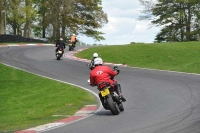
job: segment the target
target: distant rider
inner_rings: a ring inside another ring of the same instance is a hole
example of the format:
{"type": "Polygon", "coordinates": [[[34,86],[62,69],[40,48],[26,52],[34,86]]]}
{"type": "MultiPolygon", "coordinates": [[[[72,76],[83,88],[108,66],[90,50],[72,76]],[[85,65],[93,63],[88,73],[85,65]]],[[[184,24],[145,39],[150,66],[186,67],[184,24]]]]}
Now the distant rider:
{"type": "Polygon", "coordinates": [[[56,43],[55,47],[57,47],[56,52],[56,54],[59,48],[63,48],[63,52],[64,54],[64,50],[66,45],[63,39],[64,38],[60,38],[56,43]]]}
{"type": "MultiPolygon", "coordinates": [[[[99,85],[100,83],[105,82],[109,82],[114,91],[116,91],[119,95],[120,96],[122,101],[124,102],[127,100],[123,97],[121,88],[120,86],[117,82],[116,80],[112,80],[111,77],[113,77],[119,74],[119,73],[120,72],[116,66],[115,68],[117,68],[117,69],[113,70],[110,67],[106,66],[102,66],[103,62],[103,60],[102,59],[98,57],[99,58],[95,58],[94,61],[95,68],[90,72],[90,85],[93,86],[99,85]]],[[[99,96],[102,101],[101,95],[99,95],[99,96]]]]}
{"type": "Polygon", "coordinates": [[[70,42],[72,43],[73,47],[76,47],[76,43],[77,41],[76,36],[77,35],[73,34],[72,35],[70,38],[70,42]]]}
{"type": "Polygon", "coordinates": [[[90,66],[89,65],[90,70],[93,70],[95,66],[94,63],[94,59],[98,57],[98,55],[99,54],[95,53],[94,52],[93,57],[91,61],[90,66]]]}

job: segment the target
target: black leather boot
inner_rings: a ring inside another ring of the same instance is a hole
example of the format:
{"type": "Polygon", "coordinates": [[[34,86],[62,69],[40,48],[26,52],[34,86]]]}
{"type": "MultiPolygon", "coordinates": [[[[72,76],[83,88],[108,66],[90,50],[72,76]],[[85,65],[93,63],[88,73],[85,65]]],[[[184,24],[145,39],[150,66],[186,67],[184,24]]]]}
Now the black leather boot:
{"type": "Polygon", "coordinates": [[[126,101],[126,100],[122,94],[122,92],[120,84],[119,83],[117,87],[116,87],[118,95],[119,95],[121,100],[124,102],[126,101]]]}

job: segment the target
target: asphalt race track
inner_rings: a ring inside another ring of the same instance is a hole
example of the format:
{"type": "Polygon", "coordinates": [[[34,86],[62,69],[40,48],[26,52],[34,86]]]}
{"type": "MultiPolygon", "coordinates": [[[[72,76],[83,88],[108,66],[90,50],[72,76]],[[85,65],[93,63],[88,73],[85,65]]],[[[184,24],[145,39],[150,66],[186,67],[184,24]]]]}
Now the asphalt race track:
{"type": "MultiPolygon", "coordinates": [[[[123,91],[123,93],[127,100],[128,101],[124,103],[125,111],[114,117],[110,112],[103,109],[97,112],[93,115],[84,119],[61,127],[46,131],[44,132],[53,133],[200,133],[200,75],[152,70],[124,67],[120,67],[121,73],[116,78],[121,84],[123,91]]],[[[97,92],[96,87],[91,87],[87,82],[90,71],[86,65],[86,62],[77,61],[65,58],[61,58],[61,60],[56,60],[54,51],[56,47],[50,46],[28,46],[26,47],[0,47],[0,62],[34,73],[59,80],[67,82],[81,86],[91,90],[97,92]]],[[[67,49],[64,51],[68,52],[67,49]]],[[[77,49],[81,47],[76,47],[77,49]]]]}

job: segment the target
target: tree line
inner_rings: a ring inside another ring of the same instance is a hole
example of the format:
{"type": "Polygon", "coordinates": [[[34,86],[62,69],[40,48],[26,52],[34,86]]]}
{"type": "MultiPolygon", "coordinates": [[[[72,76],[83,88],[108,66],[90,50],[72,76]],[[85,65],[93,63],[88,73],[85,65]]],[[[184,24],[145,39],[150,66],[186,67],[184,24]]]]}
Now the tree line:
{"type": "Polygon", "coordinates": [[[61,37],[67,39],[72,33],[85,35],[93,38],[98,41],[106,39],[101,35],[105,34],[98,30],[105,24],[108,23],[107,15],[102,9],[102,5],[101,0],[0,0],[0,34],[10,34],[21,35],[29,38],[33,37],[42,38],[48,38],[51,42],[61,37]]]}
{"type": "Polygon", "coordinates": [[[157,42],[170,42],[195,41],[199,40],[200,34],[200,0],[156,0],[158,1],[152,0],[139,0],[141,4],[145,7],[143,11],[141,12],[145,15],[139,16],[139,20],[151,20],[151,24],[154,25],[161,27],[161,31],[156,35],[155,40],[157,42]]]}

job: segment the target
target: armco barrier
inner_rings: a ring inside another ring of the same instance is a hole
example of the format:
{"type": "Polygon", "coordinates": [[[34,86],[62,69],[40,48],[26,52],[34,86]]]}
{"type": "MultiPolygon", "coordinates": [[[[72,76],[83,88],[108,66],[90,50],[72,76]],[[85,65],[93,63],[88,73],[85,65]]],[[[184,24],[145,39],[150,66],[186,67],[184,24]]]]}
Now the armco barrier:
{"type": "Polygon", "coordinates": [[[48,43],[46,41],[37,39],[27,38],[23,37],[20,35],[15,35],[5,34],[1,34],[0,37],[0,43],[9,42],[7,43],[12,42],[25,42],[29,43],[33,42],[44,43],[48,43]]]}

